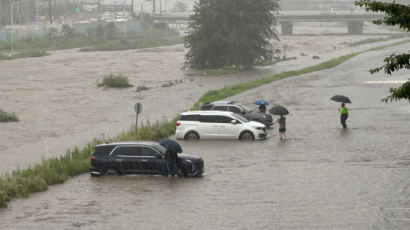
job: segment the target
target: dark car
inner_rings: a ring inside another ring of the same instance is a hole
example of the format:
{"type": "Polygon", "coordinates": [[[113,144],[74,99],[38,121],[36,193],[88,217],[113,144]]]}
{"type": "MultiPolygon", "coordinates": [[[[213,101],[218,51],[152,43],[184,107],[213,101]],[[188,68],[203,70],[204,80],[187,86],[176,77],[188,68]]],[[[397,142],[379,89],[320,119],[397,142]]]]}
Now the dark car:
{"type": "MultiPolygon", "coordinates": [[[[166,149],[157,142],[118,142],[116,143],[109,143],[97,145],[90,161],[90,172],[91,176],[100,176],[108,174],[115,174],[119,175],[130,174],[154,174],[168,176],[167,161],[165,157],[166,149]]],[[[204,171],[204,163],[202,158],[188,154],[180,153],[178,156],[178,161],[177,163],[180,176],[191,176],[198,177],[202,175],[204,171]]]]}
{"type": "Polygon", "coordinates": [[[271,127],[273,124],[272,116],[271,115],[259,112],[254,112],[244,105],[241,104],[236,102],[230,101],[217,101],[215,102],[207,102],[199,105],[198,110],[209,110],[228,111],[240,114],[246,118],[251,121],[255,121],[259,122],[263,124],[267,127],[271,127]]]}

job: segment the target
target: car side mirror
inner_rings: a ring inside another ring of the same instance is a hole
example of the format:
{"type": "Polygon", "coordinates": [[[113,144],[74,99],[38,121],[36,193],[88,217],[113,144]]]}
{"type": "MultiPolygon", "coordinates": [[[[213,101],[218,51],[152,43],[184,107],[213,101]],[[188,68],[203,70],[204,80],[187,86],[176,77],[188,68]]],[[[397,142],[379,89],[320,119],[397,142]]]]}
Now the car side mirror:
{"type": "Polygon", "coordinates": [[[237,125],[237,121],[235,120],[231,120],[231,123],[235,125],[236,123],[237,125]]]}

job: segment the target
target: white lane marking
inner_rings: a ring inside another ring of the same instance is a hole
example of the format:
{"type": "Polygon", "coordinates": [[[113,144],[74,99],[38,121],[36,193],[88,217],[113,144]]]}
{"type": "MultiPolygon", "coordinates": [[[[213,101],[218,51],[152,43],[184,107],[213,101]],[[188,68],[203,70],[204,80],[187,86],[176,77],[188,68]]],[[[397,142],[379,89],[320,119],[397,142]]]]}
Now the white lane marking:
{"type": "Polygon", "coordinates": [[[378,81],[364,81],[364,83],[369,84],[396,84],[394,83],[400,84],[402,84],[408,81],[406,80],[380,80],[378,81]]]}

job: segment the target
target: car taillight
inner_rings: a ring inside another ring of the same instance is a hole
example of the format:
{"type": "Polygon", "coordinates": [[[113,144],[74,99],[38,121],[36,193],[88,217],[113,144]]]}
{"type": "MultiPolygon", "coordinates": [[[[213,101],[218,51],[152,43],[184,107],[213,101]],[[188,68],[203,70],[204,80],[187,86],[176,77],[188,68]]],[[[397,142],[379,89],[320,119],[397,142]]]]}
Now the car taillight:
{"type": "Polygon", "coordinates": [[[176,126],[180,126],[181,124],[182,123],[178,122],[177,121],[176,126]]]}
{"type": "Polygon", "coordinates": [[[90,159],[93,160],[91,159],[96,159],[97,158],[94,154],[93,157],[92,155],[90,159]]]}

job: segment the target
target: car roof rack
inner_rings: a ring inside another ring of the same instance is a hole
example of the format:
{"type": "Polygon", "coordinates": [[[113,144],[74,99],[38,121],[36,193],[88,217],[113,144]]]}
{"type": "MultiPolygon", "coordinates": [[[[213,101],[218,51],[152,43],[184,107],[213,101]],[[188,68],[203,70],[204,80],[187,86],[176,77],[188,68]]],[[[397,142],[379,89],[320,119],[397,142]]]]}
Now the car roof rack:
{"type": "Polygon", "coordinates": [[[212,103],[216,104],[232,104],[236,102],[234,101],[216,101],[212,103]]]}

